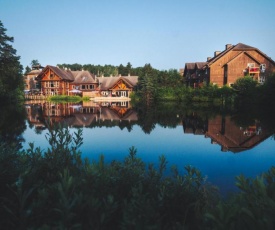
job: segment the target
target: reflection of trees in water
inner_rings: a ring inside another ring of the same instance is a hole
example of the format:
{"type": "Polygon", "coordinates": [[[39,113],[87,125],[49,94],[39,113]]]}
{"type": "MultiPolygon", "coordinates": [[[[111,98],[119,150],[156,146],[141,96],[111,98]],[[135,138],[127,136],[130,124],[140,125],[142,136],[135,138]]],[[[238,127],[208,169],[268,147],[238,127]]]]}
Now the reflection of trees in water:
{"type": "MultiPolygon", "coordinates": [[[[76,114],[71,113],[67,116],[53,116],[49,119],[57,119],[57,122],[67,122],[70,126],[90,128],[99,127],[119,127],[122,131],[125,127],[130,132],[132,131],[134,125],[139,125],[145,134],[150,134],[158,125],[165,128],[174,128],[180,125],[184,125],[183,129],[187,128],[190,133],[192,128],[203,133],[208,129],[207,125],[209,120],[215,119],[218,115],[223,117],[230,116],[233,123],[240,127],[246,127],[255,124],[255,120],[259,121],[267,127],[274,130],[275,125],[273,113],[264,109],[255,109],[245,110],[237,112],[229,109],[222,108],[208,104],[195,104],[193,103],[188,105],[180,103],[167,102],[148,105],[146,104],[137,105],[133,108],[127,108],[127,110],[124,114],[124,116],[117,117],[114,108],[105,108],[105,117],[102,118],[98,108],[95,110],[93,109],[91,113],[80,113],[79,110],[76,114]],[[84,114],[88,120],[83,121],[84,114]]],[[[38,122],[40,126],[47,123],[45,123],[46,117],[43,117],[41,107],[32,105],[31,116],[34,122],[38,122]]],[[[38,134],[42,133],[42,129],[37,129],[34,131],[38,134]]]]}
{"type": "Polygon", "coordinates": [[[14,105],[10,104],[12,105],[3,105],[1,106],[0,115],[0,141],[3,142],[7,143],[9,145],[14,145],[19,150],[22,146],[22,142],[25,141],[22,137],[22,134],[26,128],[25,122],[26,116],[25,109],[23,105],[14,105]]]}
{"type": "Polygon", "coordinates": [[[151,133],[154,129],[156,125],[156,122],[154,118],[154,108],[151,106],[147,106],[144,104],[145,105],[135,108],[137,109],[138,117],[138,124],[146,134],[147,134],[151,133]]]}
{"type": "Polygon", "coordinates": [[[122,130],[125,128],[130,132],[131,132],[133,128],[133,124],[126,120],[123,120],[118,123],[118,127],[122,130]]]}

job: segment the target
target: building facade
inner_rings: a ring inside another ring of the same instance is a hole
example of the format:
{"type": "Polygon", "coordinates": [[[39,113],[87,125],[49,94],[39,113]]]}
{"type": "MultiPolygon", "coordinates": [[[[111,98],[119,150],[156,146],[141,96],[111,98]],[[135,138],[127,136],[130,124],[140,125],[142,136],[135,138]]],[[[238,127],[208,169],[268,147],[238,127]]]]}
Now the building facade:
{"type": "Polygon", "coordinates": [[[134,89],[138,81],[138,77],[136,76],[96,77],[98,76],[93,75],[88,71],[73,71],[52,66],[46,66],[42,71],[37,77],[37,79],[41,84],[41,91],[44,95],[48,96],[53,95],[69,95],[80,94],[84,96],[97,97],[129,97],[130,94],[134,89]]]}
{"type": "Polygon", "coordinates": [[[26,73],[24,77],[25,87],[24,86],[25,92],[30,92],[39,90],[40,88],[39,84],[37,80],[37,77],[41,72],[44,67],[43,67],[40,65],[35,65],[37,66],[32,66],[32,70],[30,72],[26,73]]]}
{"type": "Polygon", "coordinates": [[[245,76],[250,76],[257,81],[262,84],[268,76],[275,71],[275,62],[268,56],[258,49],[241,43],[239,43],[236,45],[227,44],[224,51],[214,51],[214,57],[208,57],[206,62],[202,62],[188,63],[185,64],[184,75],[186,82],[187,86],[197,87],[202,85],[211,83],[220,86],[226,85],[231,86],[238,79],[245,76]]]}

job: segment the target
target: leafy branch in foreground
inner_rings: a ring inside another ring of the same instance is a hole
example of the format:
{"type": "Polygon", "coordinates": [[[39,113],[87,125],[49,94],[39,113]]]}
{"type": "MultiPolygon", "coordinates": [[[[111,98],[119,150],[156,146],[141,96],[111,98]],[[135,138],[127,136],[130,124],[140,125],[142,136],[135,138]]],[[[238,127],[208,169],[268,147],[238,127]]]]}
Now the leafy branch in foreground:
{"type": "Polygon", "coordinates": [[[0,145],[0,180],[1,184],[0,197],[0,224],[3,229],[140,229],[259,229],[274,229],[275,168],[271,168],[269,172],[254,180],[247,179],[241,176],[237,178],[237,184],[242,192],[233,196],[230,200],[220,200],[216,188],[208,184],[199,170],[190,166],[185,167],[186,174],[181,174],[176,167],[171,167],[171,175],[167,176],[167,162],[164,156],[160,156],[158,168],[152,164],[146,165],[137,155],[137,149],[133,147],[129,148],[129,154],[122,162],[114,161],[106,165],[103,154],[98,161],[90,162],[86,159],[82,159],[79,149],[82,144],[82,129],[72,134],[68,128],[59,126],[50,130],[46,137],[51,146],[45,152],[31,144],[28,150],[20,152],[9,146],[0,145]]]}

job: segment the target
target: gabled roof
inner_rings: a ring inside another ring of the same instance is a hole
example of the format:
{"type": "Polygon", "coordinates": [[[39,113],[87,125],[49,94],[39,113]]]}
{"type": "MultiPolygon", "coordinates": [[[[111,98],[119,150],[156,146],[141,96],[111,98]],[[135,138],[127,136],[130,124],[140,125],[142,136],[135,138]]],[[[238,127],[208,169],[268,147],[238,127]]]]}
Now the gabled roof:
{"type": "Polygon", "coordinates": [[[186,70],[190,70],[195,69],[196,62],[195,64],[195,62],[193,63],[187,63],[185,64],[185,68],[184,69],[186,70]]]}
{"type": "Polygon", "coordinates": [[[49,69],[51,70],[58,76],[62,79],[65,80],[73,81],[74,79],[74,77],[71,71],[70,70],[66,70],[53,66],[49,66],[49,65],[45,67],[42,71],[37,77],[37,78],[41,78],[45,72],[49,69]]]}
{"type": "Polygon", "coordinates": [[[255,58],[253,56],[246,52],[242,52],[240,53],[239,53],[234,57],[231,59],[226,63],[223,65],[227,65],[228,64],[239,57],[239,56],[243,55],[247,55],[248,56],[257,63],[260,64],[260,62],[255,58]]]}
{"type": "Polygon", "coordinates": [[[239,43],[233,47],[233,50],[242,50],[240,51],[249,50],[256,50],[256,48],[254,47],[252,47],[242,43],[239,43]]]}
{"type": "Polygon", "coordinates": [[[73,83],[77,84],[86,83],[96,83],[94,76],[88,71],[71,71],[74,77],[75,78],[73,83]]]}
{"type": "Polygon", "coordinates": [[[208,63],[206,62],[197,62],[195,63],[197,68],[197,69],[201,69],[208,63]]]}
{"type": "Polygon", "coordinates": [[[138,82],[138,76],[122,76],[123,81],[124,80],[132,86],[134,87],[138,82]]]}
{"type": "Polygon", "coordinates": [[[231,46],[231,47],[223,51],[216,56],[210,59],[204,67],[207,65],[208,66],[212,65],[213,63],[221,57],[223,56],[235,47],[236,46],[231,46]]]}
{"type": "Polygon", "coordinates": [[[138,80],[138,77],[136,76],[122,76],[120,77],[102,77],[98,78],[98,82],[100,83],[100,89],[103,90],[107,90],[113,87],[120,79],[122,80],[129,85],[133,87],[137,84],[138,80]]]}
{"type": "Polygon", "coordinates": [[[34,70],[32,70],[26,74],[26,76],[31,75],[39,75],[37,74],[41,73],[42,70],[32,69],[34,70]]]}
{"type": "MultiPolygon", "coordinates": [[[[219,59],[230,51],[249,51],[254,50],[256,51],[267,59],[275,65],[275,62],[269,57],[258,49],[254,47],[250,46],[247,45],[242,43],[238,43],[237,45],[232,46],[229,48],[223,51],[219,54],[208,61],[204,68],[208,66],[210,66],[219,59]]],[[[256,58],[255,58],[250,55],[250,57],[256,60],[256,58]]],[[[245,54],[249,55],[248,53],[245,54]]],[[[235,58],[234,56],[233,59],[235,58]]]]}
{"type": "Polygon", "coordinates": [[[186,76],[187,72],[189,72],[191,74],[195,72],[195,70],[199,70],[203,69],[203,67],[208,63],[206,62],[195,62],[193,63],[186,63],[185,66],[183,75],[186,76]]]}

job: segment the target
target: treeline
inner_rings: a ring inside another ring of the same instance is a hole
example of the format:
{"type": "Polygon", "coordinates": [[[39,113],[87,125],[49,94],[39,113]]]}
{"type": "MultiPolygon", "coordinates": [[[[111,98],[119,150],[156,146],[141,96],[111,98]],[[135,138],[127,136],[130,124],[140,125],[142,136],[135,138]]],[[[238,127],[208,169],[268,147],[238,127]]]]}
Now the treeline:
{"type": "Polygon", "coordinates": [[[175,166],[171,168],[169,176],[167,176],[167,162],[164,156],[160,156],[158,167],[151,164],[146,165],[137,155],[137,150],[133,147],[129,148],[129,155],[121,162],[116,161],[106,164],[102,155],[97,163],[82,159],[79,149],[82,143],[82,133],[80,129],[72,135],[68,128],[60,127],[56,129],[51,129],[46,137],[50,144],[50,148],[44,152],[30,144],[30,148],[20,153],[16,147],[0,142],[0,224],[2,229],[268,229],[275,229],[275,167],[255,179],[250,179],[238,175],[236,184],[240,190],[240,193],[234,194],[228,199],[221,198],[216,187],[207,183],[206,179],[199,170],[189,166],[185,166],[185,173],[181,174],[175,166]]]}
{"type": "Polygon", "coordinates": [[[151,64],[146,64],[142,67],[133,67],[129,61],[126,65],[120,64],[119,66],[107,65],[101,66],[103,65],[97,65],[87,64],[83,65],[75,63],[76,64],[57,64],[61,68],[65,68],[70,69],[74,71],[81,70],[86,70],[95,75],[108,77],[109,76],[119,76],[117,75],[126,76],[130,75],[133,76],[139,76],[139,81],[143,79],[147,75],[154,83],[155,87],[161,86],[176,85],[179,83],[183,84],[182,77],[176,69],[164,70],[158,70],[152,67],[151,64]]]}

